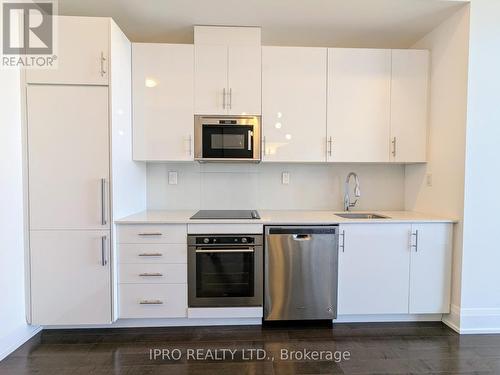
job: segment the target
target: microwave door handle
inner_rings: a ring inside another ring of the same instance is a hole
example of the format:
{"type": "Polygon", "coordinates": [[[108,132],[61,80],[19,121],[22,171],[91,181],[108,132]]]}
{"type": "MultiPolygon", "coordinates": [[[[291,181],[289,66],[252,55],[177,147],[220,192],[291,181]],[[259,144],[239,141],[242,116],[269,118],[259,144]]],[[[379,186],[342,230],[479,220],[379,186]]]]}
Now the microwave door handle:
{"type": "Polygon", "coordinates": [[[250,130],[248,130],[248,151],[252,151],[252,140],[253,132],[250,130]]]}

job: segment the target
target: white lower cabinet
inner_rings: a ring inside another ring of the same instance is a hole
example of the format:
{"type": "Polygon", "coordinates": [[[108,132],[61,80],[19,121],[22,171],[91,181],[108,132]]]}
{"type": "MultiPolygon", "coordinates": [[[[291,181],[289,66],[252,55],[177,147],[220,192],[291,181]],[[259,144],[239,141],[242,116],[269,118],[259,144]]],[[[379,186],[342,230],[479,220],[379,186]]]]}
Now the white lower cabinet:
{"type": "Polygon", "coordinates": [[[147,244],[187,244],[187,225],[183,224],[161,225],[163,224],[135,224],[131,225],[123,225],[119,227],[118,238],[119,243],[144,245],[147,244]]]}
{"type": "Polygon", "coordinates": [[[187,317],[187,284],[120,284],[120,318],[162,318],[187,317]]]}
{"type": "Polygon", "coordinates": [[[187,264],[120,264],[120,279],[121,283],[143,283],[147,284],[166,283],[180,283],[185,284],[187,281],[187,264]]]}
{"type": "Polygon", "coordinates": [[[412,227],[412,237],[410,263],[410,280],[409,303],[409,312],[413,314],[428,313],[450,313],[451,275],[452,253],[452,226],[449,224],[414,224],[412,227]]]}
{"type": "Polygon", "coordinates": [[[450,296],[452,233],[452,224],[431,223],[427,224],[373,224],[344,224],[340,226],[338,313],[342,315],[401,314],[449,313],[450,296]]]}
{"type": "Polygon", "coordinates": [[[111,295],[110,250],[109,231],[89,231],[85,230],[65,231],[37,231],[30,232],[32,307],[32,323],[42,325],[101,324],[111,323],[111,295]]]}
{"type": "Polygon", "coordinates": [[[120,318],[170,318],[187,316],[187,225],[177,224],[131,224],[118,226],[118,245],[120,318]]]}
{"type": "Polygon", "coordinates": [[[154,263],[152,264],[161,263],[182,263],[187,264],[186,244],[126,244],[120,243],[120,263],[154,263]]]}
{"type": "Polygon", "coordinates": [[[404,224],[368,224],[359,224],[341,225],[340,230],[339,275],[338,314],[402,314],[408,312],[408,288],[409,256],[408,244],[410,229],[410,225],[404,224]]]}

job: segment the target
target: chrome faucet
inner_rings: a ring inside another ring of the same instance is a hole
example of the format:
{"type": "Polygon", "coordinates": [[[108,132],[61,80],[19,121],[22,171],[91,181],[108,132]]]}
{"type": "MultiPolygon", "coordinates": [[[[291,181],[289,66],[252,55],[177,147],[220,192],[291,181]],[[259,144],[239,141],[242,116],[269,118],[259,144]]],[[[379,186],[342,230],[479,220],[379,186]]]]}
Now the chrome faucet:
{"type": "Polygon", "coordinates": [[[354,202],[351,202],[349,192],[349,187],[350,177],[354,177],[355,181],[355,185],[354,192],[355,197],[358,198],[361,196],[359,178],[357,174],[353,172],[352,172],[348,174],[345,183],[344,206],[344,211],[349,211],[350,208],[355,207],[356,204],[358,200],[357,198],[354,202]]]}

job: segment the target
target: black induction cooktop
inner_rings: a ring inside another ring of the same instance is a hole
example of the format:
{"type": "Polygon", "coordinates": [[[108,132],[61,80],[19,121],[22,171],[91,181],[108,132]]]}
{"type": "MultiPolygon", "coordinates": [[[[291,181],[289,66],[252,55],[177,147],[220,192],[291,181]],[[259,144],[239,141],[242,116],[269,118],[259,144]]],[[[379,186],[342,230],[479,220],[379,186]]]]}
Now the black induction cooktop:
{"type": "Polygon", "coordinates": [[[189,219],[216,219],[214,220],[221,219],[244,219],[248,220],[255,219],[260,219],[259,213],[255,210],[200,210],[194,215],[189,219]]]}

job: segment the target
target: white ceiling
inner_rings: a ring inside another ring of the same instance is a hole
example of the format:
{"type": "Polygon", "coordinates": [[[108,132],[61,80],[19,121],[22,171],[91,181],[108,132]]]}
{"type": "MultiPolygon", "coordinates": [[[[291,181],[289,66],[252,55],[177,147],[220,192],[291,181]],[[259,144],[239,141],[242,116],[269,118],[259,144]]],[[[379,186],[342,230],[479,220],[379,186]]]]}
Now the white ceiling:
{"type": "Polygon", "coordinates": [[[221,0],[59,0],[59,13],[66,15],[97,16],[111,16],[132,41],[154,42],[192,43],[193,39],[192,25],[233,25],[262,26],[262,44],[270,45],[337,46],[394,48],[401,47],[408,47],[464,5],[467,1],[429,0],[221,0]]]}

